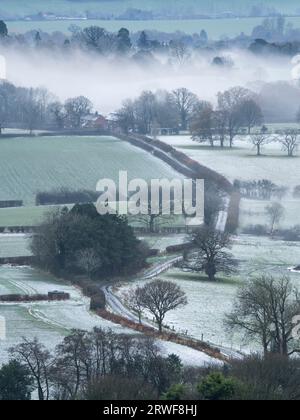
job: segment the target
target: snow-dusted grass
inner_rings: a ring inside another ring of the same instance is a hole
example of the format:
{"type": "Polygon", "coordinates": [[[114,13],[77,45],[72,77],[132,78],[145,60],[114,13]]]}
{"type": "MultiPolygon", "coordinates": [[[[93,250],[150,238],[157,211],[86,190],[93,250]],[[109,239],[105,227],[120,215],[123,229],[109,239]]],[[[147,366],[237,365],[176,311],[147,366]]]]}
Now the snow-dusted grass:
{"type": "Polygon", "coordinates": [[[104,328],[109,328],[118,333],[131,333],[131,331],[120,326],[116,325],[93,314],[89,310],[89,300],[83,296],[78,289],[70,285],[62,283],[51,276],[28,267],[22,267],[0,266],[0,294],[15,293],[27,294],[46,293],[53,290],[64,291],[71,294],[71,300],[64,302],[42,302],[18,304],[0,304],[0,315],[6,319],[7,337],[6,341],[0,341],[0,364],[8,359],[7,349],[21,341],[22,337],[31,338],[38,337],[50,350],[57,344],[73,329],[79,329],[90,330],[96,326],[104,328]]]}
{"type": "Polygon", "coordinates": [[[164,236],[158,235],[149,235],[138,238],[146,242],[150,248],[155,249],[157,249],[163,252],[165,251],[167,247],[175,245],[179,245],[184,243],[188,241],[188,239],[187,235],[183,234],[174,234],[170,235],[166,235],[164,236]]]}
{"type": "MultiPolygon", "coordinates": [[[[201,274],[184,273],[178,269],[173,269],[159,277],[164,280],[170,280],[179,285],[187,294],[188,302],[187,306],[171,312],[166,316],[166,324],[177,331],[186,333],[198,339],[202,338],[215,344],[230,347],[239,350],[257,349],[257,343],[244,344],[240,335],[233,335],[227,332],[224,325],[225,315],[231,311],[239,287],[243,285],[249,278],[263,274],[288,275],[288,268],[299,263],[300,259],[300,244],[273,240],[266,238],[258,238],[246,235],[242,235],[235,238],[232,253],[239,262],[239,273],[231,278],[220,278],[219,282],[211,283],[201,274]]],[[[124,285],[118,291],[119,297],[129,288],[143,283],[142,281],[124,285]]],[[[296,287],[300,287],[300,275],[296,273],[290,275],[296,287]]]]}
{"type": "MultiPolygon", "coordinates": [[[[266,207],[270,205],[270,201],[251,200],[247,199],[242,199],[240,207],[240,215],[239,224],[241,229],[250,225],[264,225],[269,226],[270,224],[266,210],[266,207]]],[[[282,201],[282,204],[285,210],[284,217],[280,222],[278,227],[283,228],[288,228],[296,225],[300,225],[300,200],[297,200],[290,197],[282,201]]]]}
{"type": "Polygon", "coordinates": [[[293,187],[300,184],[300,156],[298,152],[294,158],[287,157],[285,152],[281,151],[281,145],[276,143],[265,146],[262,157],[257,157],[256,152],[249,140],[247,136],[238,138],[235,140],[233,149],[227,148],[222,149],[219,147],[212,148],[206,145],[201,144],[192,140],[190,136],[162,136],[161,140],[179,149],[200,163],[213,169],[227,177],[232,181],[236,179],[245,180],[268,179],[279,185],[283,185],[293,187]]]}
{"type": "Polygon", "coordinates": [[[31,254],[29,247],[30,237],[29,235],[21,234],[0,234],[0,258],[7,257],[11,257],[30,256],[31,254]]]}
{"type": "Polygon", "coordinates": [[[64,187],[72,189],[87,189],[95,191],[97,182],[103,178],[113,179],[118,182],[119,170],[128,170],[129,180],[133,178],[142,178],[148,181],[153,178],[162,177],[172,178],[180,176],[166,164],[146,152],[127,143],[112,137],[93,136],[89,137],[62,136],[55,137],[13,138],[1,140],[0,152],[0,200],[16,199],[23,200],[26,206],[32,206],[35,202],[35,196],[38,191],[47,191],[64,187]]]}
{"type": "MultiPolygon", "coordinates": [[[[190,136],[162,136],[161,140],[177,148],[195,160],[227,177],[232,182],[237,179],[244,181],[267,179],[280,186],[286,186],[290,188],[289,194],[283,199],[282,203],[286,210],[286,216],[283,222],[284,227],[292,226],[300,223],[300,200],[293,199],[292,194],[294,187],[300,184],[300,152],[296,153],[294,158],[287,157],[280,144],[275,143],[265,146],[262,157],[256,157],[256,152],[249,140],[248,136],[236,138],[233,149],[228,148],[222,149],[218,147],[212,148],[206,145],[200,144],[192,140],[190,136]]],[[[243,200],[241,208],[241,218],[240,222],[242,227],[250,224],[266,224],[266,220],[264,208],[271,202],[253,200],[243,200]]]]}
{"type": "Polygon", "coordinates": [[[180,358],[184,366],[204,367],[210,365],[223,365],[222,362],[207,355],[197,350],[175,343],[158,340],[157,343],[159,347],[162,354],[166,357],[171,354],[175,354],[180,357],[180,358]]]}

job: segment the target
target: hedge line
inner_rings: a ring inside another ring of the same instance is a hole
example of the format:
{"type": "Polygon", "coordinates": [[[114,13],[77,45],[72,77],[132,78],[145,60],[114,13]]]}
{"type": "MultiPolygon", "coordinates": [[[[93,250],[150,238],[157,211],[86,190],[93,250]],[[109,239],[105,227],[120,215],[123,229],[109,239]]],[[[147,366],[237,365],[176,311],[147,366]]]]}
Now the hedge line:
{"type": "Polygon", "coordinates": [[[195,179],[205,179],[211,181],[220,189],[230,195],[230,202],[228,210],[228,217],[226,225],[226,230],[232,233],[237,230],[239,223],[239,208],[241,196],[235,189],[232,183],[227,178],[213,170],[193,160],[183,153],[179,151],[159,140],[155,140],[147,137],[135,134],[133,135],[120,135],[118,137],[150,153],[163,161],[173,168],[173,169],[187,177],[195,179]]]}

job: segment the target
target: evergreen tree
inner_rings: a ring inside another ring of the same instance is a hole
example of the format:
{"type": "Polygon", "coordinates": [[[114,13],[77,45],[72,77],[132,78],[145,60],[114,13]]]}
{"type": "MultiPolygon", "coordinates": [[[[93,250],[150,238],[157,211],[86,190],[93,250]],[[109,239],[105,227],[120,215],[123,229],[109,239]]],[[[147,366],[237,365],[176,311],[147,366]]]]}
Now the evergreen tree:
{"type": "Polygon", "coordinates": [[[4,21],[0,20],[0,38],[3,38],[8,36],[8,29],[6,23],[4,21]]]}
{"type": "Polygon", "coordinates": [[[8,363],[7,365],[3,365],[0,371],[0,401],[6,401],[11,400],[15,401],[26,400],[30,400],[30,393],[31,395],[33,381],[27,369],[18,362],[13,360],[8,363]]]}

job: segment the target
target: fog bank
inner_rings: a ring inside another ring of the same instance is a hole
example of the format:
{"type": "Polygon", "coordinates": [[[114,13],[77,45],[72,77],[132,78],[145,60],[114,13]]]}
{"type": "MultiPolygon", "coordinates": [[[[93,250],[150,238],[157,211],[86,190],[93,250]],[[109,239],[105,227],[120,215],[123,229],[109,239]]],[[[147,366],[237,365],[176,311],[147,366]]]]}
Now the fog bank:
{"type": "Polygon", "coordinates": [[[131,60],[113,60],[86,53],[78,52],[64,56],[50,55],[49,51],[39,52],[1,51],[6,58],[7,70],[7,79],[17,85],[28,87],[46,87],[61,100],[71,97],[82,95],[89,97],[99,112],[109,114],[118,108],[124,99],[137,96],[144,90],[174,89],[180,87],[186,87],[198,94],[201,99],[214,102],[216,93],[233,86],[240,85],[258,90],[263,82],[272,82],[280,80],[292,82],[300,73],[295,68],[298,62],[294,63],[287,57],[257,57],[245,51],[234,51],[224,54],[233,60],[234,64],[232,68],[211,66],[213,55],[196,56],[187,64],[183,66],[168,63],[161,59],[153,63],[138,63],[131,60]]]}

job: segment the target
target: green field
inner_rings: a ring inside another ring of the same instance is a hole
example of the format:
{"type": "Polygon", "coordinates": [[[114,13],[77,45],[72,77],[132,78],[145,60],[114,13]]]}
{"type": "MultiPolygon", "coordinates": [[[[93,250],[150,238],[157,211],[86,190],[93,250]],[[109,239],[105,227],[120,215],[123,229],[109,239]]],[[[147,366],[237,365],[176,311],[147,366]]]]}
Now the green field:
{"type": "Polygon", "coordinates": [[[158,177],[172,178],[179,175],[165,164],[144,151],[112,137],[81,137],[71,136],[69,137],[46,137],[1,139],[0,144],[0,200],[23,200],[26,206],[33,206],[35,202],[35,196],[37,192],[50,190],[65,187],[72,189],[87,189],[95,191],[97,182],[103,178],[113,179],[118,183],[119,171],[124,170],[128,171],[128,179],[143,177],[146,181],[158,177]]]}

